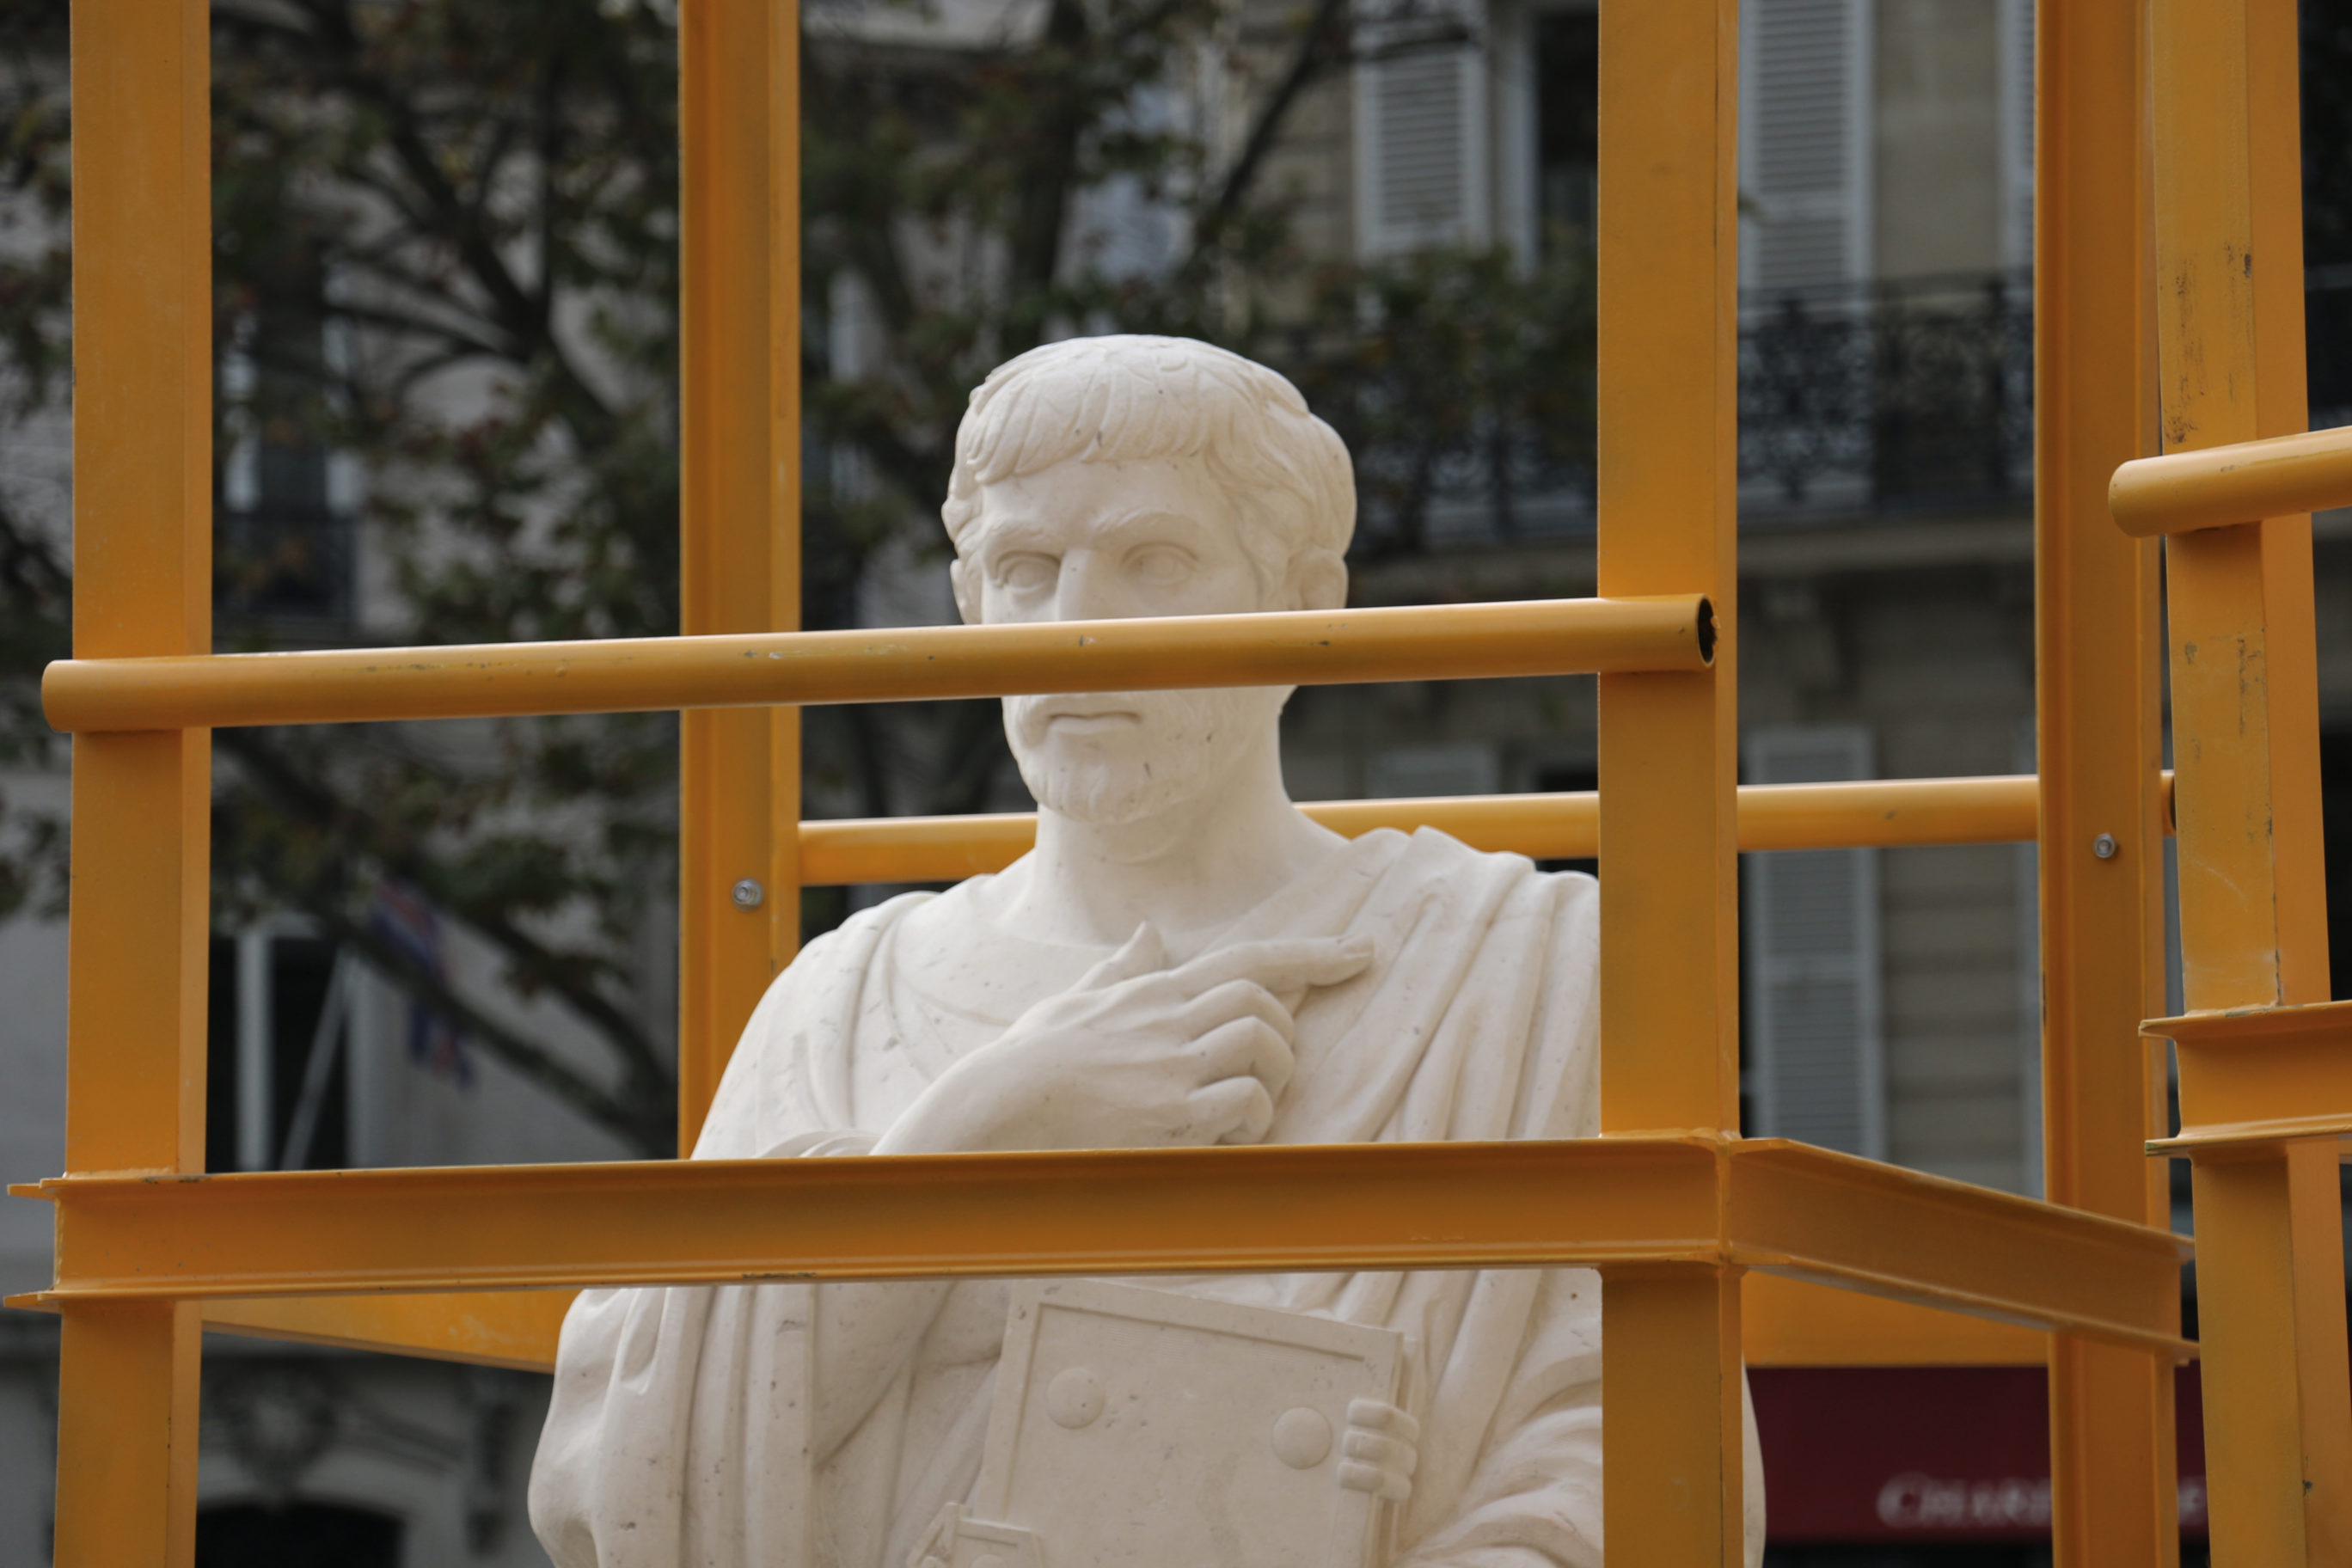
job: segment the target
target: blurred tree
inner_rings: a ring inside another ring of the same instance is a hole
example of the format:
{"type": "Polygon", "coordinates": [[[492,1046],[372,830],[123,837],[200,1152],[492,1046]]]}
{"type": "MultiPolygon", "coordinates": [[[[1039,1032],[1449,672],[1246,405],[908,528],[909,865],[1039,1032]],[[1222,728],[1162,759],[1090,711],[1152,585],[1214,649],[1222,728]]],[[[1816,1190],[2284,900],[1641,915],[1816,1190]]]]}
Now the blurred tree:
{"type": "MultiPolygon", "coordinates": [[[[667,634],[677,627],[675,14],[663,0],[223,0],[215,6],[214,151],[220,385],[219,640],[224,649],[311,645],[333,637],[456,642],[667,634]],[[396,626],[350,614],[352,510],[396,626]],[[336,500],[335,463],[364,470],[352,501],[336,500]]],[[[875,5],[810,8],[803,59],[807,626],[846,625],[878,553],[933,552],[954,426],[971,385],[1001,359],[1070,331],[1152,330],[1219,339],[1288,369],[1358,447],[1379,549],[1415,549],[1436,464],[1530,428],[1555,457],[1590,441],[1590,297],[1573,259],[1528,270],[1500,253],[1438,254],[1369,268],[1303,261],[1264,173],[1289,113],[1353,47],[1340,0],[1265,18],[1217,0],[1045,0],[1028,34],[940,47],[875,5]],[[1225,70],[1251,110],[1227,153],[1189,111],[1191,72],[1225,70]]],[[[647,1154],[670,1150],[669,1022],[642,952],[675,883],[676,724],[667,716],[218,731],[216,907],[299,909],[490,1052],[647,1154]],[[588,1063],[479,1005],[375,915],[388,883],[416,894],[495,947],[515,990],[561,1004],[596,1045],[588,1063]]],[[[0,216],[21,242],[0,252],[0,433],[59,406],[68,360],[64,0],[18,0],[0,16],[0,216]]],[[[966,811],[982,805],[1005,772],[994,704],[810,710],[811,772],[852,810],[966,811]]],[[[37,671],[66,650],[70,575],[58,531],[8,507],[0,493],[0,765],[57,756],[37,709],[37,671]]],[[[63,889],[60,826],[19,807],[0,822],[0,910],[63,889]]],[[[1410,1],[1383,22],[1384,48],[1465,47],[1460,26],[1410,1]]]]}

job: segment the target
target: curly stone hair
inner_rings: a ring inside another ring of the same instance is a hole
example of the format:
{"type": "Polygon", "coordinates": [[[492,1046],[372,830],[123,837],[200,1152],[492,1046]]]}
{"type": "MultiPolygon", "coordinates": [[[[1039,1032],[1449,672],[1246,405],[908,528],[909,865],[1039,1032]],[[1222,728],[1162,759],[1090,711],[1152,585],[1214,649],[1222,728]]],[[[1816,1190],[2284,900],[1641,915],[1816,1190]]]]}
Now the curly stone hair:
{"type": "Polygon", "coordinates": [[[1294,578],[1302,557],[1322,555],[1337,567],[1354,531],[1356,502],[1352,468],[1345,445],[1284,376],[1245,358],[1198,341],[1160,336],[1110,335],[1067,340],[1034,349],[996,368],[972,394],[958,432],[950,490],[941,513],[951,540],[961,552],[981,510],[980,489],[988,483],[1036,473],[1066,460],[1108,461],[1200,458],[1246,522],[1240,536],[1264,584],[1272,588],[1294,578]]]}

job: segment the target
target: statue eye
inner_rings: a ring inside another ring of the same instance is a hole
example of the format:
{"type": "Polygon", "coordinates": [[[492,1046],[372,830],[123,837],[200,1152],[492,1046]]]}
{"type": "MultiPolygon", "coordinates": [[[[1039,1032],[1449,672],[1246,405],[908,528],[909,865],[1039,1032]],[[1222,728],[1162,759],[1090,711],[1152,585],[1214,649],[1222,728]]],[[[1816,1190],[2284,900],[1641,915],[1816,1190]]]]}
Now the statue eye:
{"type": "Polygon", "coordinates": [[[1129,559],[1130,568],[1141,581],[1156,586],[1169,586],[1181,582],[1192,574],[1194,563],[1190,552],[1174,545],[1150,545],[1138,550],[1129,559]]]}
{"type": "Polygon", "coordinates": [[[1037,554],[1017,554],[1001,559],[996,567],[995,575],[997,584],[1007,591],[1024,594],[1048,591],[1054,587],[1059,574],[1059,563],[1052,557],[1037,554]]]}

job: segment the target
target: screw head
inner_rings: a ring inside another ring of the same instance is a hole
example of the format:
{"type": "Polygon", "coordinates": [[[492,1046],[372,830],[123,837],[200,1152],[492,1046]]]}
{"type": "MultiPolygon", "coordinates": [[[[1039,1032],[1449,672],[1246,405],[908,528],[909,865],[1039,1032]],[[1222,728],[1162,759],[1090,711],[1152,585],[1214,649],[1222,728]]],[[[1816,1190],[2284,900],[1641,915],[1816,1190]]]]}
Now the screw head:
{"type": "Polygon", "coordinates": [[[2119,849],[2118,842],[2113,835],[2100,832],[2093,840],[2092,850],[2095,858],[2105,860],[2116,857],[2119,849]]]}
{"type": "Polygon", "coordinates": [[[764,891],[761,883],[753,879],[746,878],[736,882],[731,889],[731,900],[738,909],[747,911],[757,910],[763,902],[764,891]]]}

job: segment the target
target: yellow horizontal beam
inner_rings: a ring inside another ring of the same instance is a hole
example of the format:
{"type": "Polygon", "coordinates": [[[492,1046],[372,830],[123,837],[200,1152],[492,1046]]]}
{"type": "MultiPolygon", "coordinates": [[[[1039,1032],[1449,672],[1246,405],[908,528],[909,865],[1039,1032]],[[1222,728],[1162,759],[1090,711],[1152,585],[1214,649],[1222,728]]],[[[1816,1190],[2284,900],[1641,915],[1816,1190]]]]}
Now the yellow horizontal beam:
{"type": "Polygon", "coordinates": [[[2140,1026],[2143,1036],[2172,1040],[2179,1066],[2181,1132],[2177,1138],[2150,1141],[2150,1152],[2186,1153],[2308,1138],[2352,1135],[2352,1000],[2284,1006],[2210,1011],[2148,1021],[2140,1026]]]}
{"type": "Polygon", "coordinates": [[[1573,1265],[1614,1268],[1659,1262],[1713,1262],[1769,1270],[1951,1310],[2184,1352],[2167,1319],[2183,1248],[2170,1235],[1780,1142],[1657,1134],[1566,1142],[1113,1152],[172,1176],[72,1176],[40,1184],[58,1205],[57,1285],[45,1300],[272,1297],[817,1279],[1573,1265]]]}
{"type": "Polygon", "coordinates": [[[281,1342],[299,1342],[532,1371],[551,1371],[562,1319],[576,1292],[567,1289],[530,1291],[216,1300],[204,1303],[205,1330],[281,1342]]]}
{"type": "Polygon", "coordinates": [[[1749,1366],[1921,1366],[2046,1365],[2051,1338],[2044,1332],[1994,1320],[1966,1316],[1775,1274],[1751,1272],[1744,1278],[1741,1319],[1744,1359],[1749,1366]]]}
{"type": "Polygon", "coordinates": [[[2190,1256],[2186,1239],[2159,1231],[1782,1140],[1760,1140],[1738,1145],[1727,1196],[1727,1231],[1740,1260],[1754,1268],[2036,1329],[2064,1330],[2117,1342],[2159,1342],[2179,1354],[2187,1349],[2169,1325],[2179,1304],[2179,1268],[2190,1256]]]}
{"type": "MultiPolygon", "coordinates": [[[[537,1291],[214,1300],[203,1305],[207,1331],[539,1371],[551,1370],[563,1312],[573,1297],[569,1289],[537,1291]]],[[[1752,1273],[1745,1278],[1742,1321],[1745,1360],[1754,1366],[2040,1365],[2046,1363],[2048,1336],[2036,1331],[1769,1274],[1752,1273]]]]}
{"type": "Polygon", "coordinates": [[[2123,532],[2139,537],[2171,534],[2352,505],[2352,430],[2341,428],[2289,435],[2137,459],[2121,465],[2109,484],[2109,509],[2123,532]]]}
{"type": "Polygon", "coordinates": [[[1192,617],[191,657],[55,661],[43,675],[44,712],[56,730],[79,732],[972,698],[1011,694],[1703,669],[1712,657],[1713,616],[1703,595],[1565,600],[1192,617]]]}
{"type": "MultiPolygon", "coordinates": [[[[210,1300],[202,1304],[206,1331],[541,1372],[551,1370],[563,1314],[574,1295],[568,1289],[422,1295],[326,1296],[210,1300]]],[[[1742,1320],[1744,1360],[1751,1366],[1926,1366],[2046,1364],[2049,1337],[2038,1331],[1758,1271],[1744,1278],[1742,1320]]],[[[54,1311],[54,1306],[27,1296],[10,1304],[54,1311]]]]}
{"type": "MultiPolygon", "coordinates": [[[[2032,774],[1743,787],[1738,791],[1739,847],[1745,851],[2031,841],[2038,832],[2038,782],[2032,774]]],[[[800,836],[802,874],[807,885],[945,881],[1003,869],[1034,845],[1035,819],[1032,813],[803,821],[800,836]]],[[[1352,837],[1380,827],[1437,827],[1477,849],[1517,852],[1539,859],[1589,858],[1599,854],[1599,796],[1586,792],[1310,803],[1300,808],[1315,821],[1352,837]]],[[[2164,776],[2168,823],[2171,774],[2164,776]]]]}

